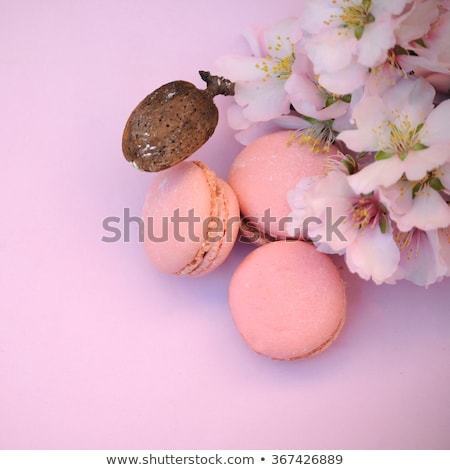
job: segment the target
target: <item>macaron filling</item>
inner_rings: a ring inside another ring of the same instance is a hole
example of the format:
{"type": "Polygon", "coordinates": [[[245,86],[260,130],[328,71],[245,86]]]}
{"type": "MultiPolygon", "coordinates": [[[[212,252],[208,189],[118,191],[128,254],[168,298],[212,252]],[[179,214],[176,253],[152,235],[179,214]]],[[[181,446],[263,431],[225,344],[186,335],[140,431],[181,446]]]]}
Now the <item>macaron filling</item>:
{"type": "Polygon", "coordinates": [[[202,244],[196,255],[191,262],[175,274],[179,275],[184,275],[197,276],[203,274],[216,260],[222,246],[221,242],[226,235],[227,225],[229,214],[227,200],[224,183],[204,164],[198,161],[194,161],[193,163],[199,167],[203,172],[210,190],[210,194],[211,208],[210,215],[202,244]]]}

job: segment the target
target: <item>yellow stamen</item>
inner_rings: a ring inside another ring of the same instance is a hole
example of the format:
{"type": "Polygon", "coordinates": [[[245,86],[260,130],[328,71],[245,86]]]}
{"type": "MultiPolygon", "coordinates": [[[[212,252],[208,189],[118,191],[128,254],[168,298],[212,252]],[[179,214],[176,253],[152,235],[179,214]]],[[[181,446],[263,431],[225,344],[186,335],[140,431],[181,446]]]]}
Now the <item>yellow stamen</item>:
{"type": "Polygon", "coordinates": [[[295,142],[299,145],[308,145],[314,153],[319,154],[330,151],[332,145],[335,139],[333,131],[331,127],[321,122],[311,124],[309,128],[290,132],[290,138],[288,141],[288,146],[295,142]]]}
{"type": "Polygon", "coordinates": [[[378,215],[379,209],[377,201],[370,197],[361,197],[357,202],[353,204],[352,213],[351,217],[354,222],[354,226],[360,230],[364,230],[369,225],[373,227],[378,221],[378,215]]]}
{"type": "MultiPolygon", "coordinates": [[[[363,31],[364,27],[375,20],[374,16],[370,12],[372,4],[372,0],[362,0],[361,2],[357,2],[354,0],[342,0],[341,5],[341,13],[336,15],[331,15],[329,19],[323,22],[328,26],[329,26],[338,21],[343,28],[363,31]]],[[[336,0],[332,3],[337,4],[336,0]]]]}
{"type": "Polygon", "coordinates": [[[388,154],[396,155],[403,160],[405,159],[410,151],[426,148],[420,141],[423,124],[414,127],[409,118],[408,114],[404,114],[397,109],[391,110],[391,119],[384,119],[377,127],[370,130],[379,138],[379,146],[382,151],[388,154]],[[389,129],[388,140],[386,138],[386,127],[389,129]]]}
{"type": "Polygon", "coordinates": [[[419,247],[420,243],[417,237],[420,237],[420,233],[416,233],[416,229],[412,229],[411,231],[407,232],[397,232],[394,234],[394,238],[401,252],[404,252],[406,255],[406,259],[409,261],[416,258],[419,254],[419,247]]]}
{"type": "MultiPolygon", "coordinates": [[[[292,53],[284,57],[273,56],[271,55],[266,56],[262,62],[255,65],[256,68],[266,73],[262,80],[265,81],[270,78],[276,78],[282,80],[287,80],[291,76],[292,70],[292,66],[295,60],[294,45],[289,38],[286,38],[290,45],[292,53]]],[[[278,35],[278,42],[274,45],[269,46],[268,49],[277,52],[282,48],[281,37],[278,35]]]]}

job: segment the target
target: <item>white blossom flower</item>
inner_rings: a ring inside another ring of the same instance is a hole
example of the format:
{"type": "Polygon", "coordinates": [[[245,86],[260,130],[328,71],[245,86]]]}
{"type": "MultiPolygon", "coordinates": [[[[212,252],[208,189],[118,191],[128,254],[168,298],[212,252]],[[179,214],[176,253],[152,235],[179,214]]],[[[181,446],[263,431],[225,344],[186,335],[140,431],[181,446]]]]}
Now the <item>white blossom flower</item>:
{"type": "Polygon", "coordinates": [[[252,56],[245,56],[231,55],[223,57],[216,62],[219,72],[235,83],[235,101],[242,109],[242,117],[250,122],[268,121],[290,112],[290,99],[285,87],[292,74],[292,67],[295,60],[295,44],[298,39],[299,30],[297,18],[288,18],[264,30],[255,32],[247,32],[246,36],[252,51],[252,56]]]}
{"type": "Polygon", "coordinates": [[[447,267],[446,276],[450,276],[450,224],[448,227],[439,229],[437,230],[439,247],[439,253],[442,261],[445,265],[447,267]]]}
{"type": "Polygon", "coordinates": [[[404,12],[410,0],[306,0],[301,24],[304,34],[303,45],[314,65],[314,71],[319,77],[319,81],[324,87],[332,92],[341,94],[350,93],[364,84],[370,69],[385,62],[389,51],[396,44],[395,29],[399,16],[404,12]]]}
{"type": "Polygon", "coordinates": [[[445,193],[450,194],[450,162],[444,165],[431,171],[421,181],[409,181],[403,178],[394,185],[387,188],[380,187],[380,199],[388,210],[391,218],[396,222],[398,229],[403,232],[407,232],[415,228],[426,231],[446,227],[450,225],[450,207],[444,197],[445,193]]]}
{"type": "Polygon", "coordinates": [[[344,172],[337,170],[326,173],[327,175],[306,181],[301,181],[294,191],[288,197],[292,211],[290,215],[296,225],[289,228],[294,234],[296,229],[313,241],[319,251],[330,253],[345,254],[346,263],[350,270],[366,280],[372,279],[377,284],[383,283],[394,274],[397,269],[400,258],[399,249],[393,237],[392,225],[383,206],[376,194],[361,196],[353,191],[348,183],[348,175],[344,172]]]}
{"type": "MultiPolygon", "coordinates": [[[[400,44],[409,52],[403,56],[403,63],[408,65],[409,70],[423,69],[429,71],[440,72],[448,75],[450,66],[450,11],[440,14],[437,6],[437,2],[428,1],[423,4],[417,17],[415,26],[421,24],[422,28],[417,27],[413,29],[413,33],[408,29],[408,35],[409,43],[405,44],[405,39],[400,38],[400,44]],[[413,34],[418,34],[414,39],[413,34]],[[425,33],[423,29],[428,29],[425,33]],[[428,23],[432,20],[432,24],[428,23]],[[434,2],[434,9],[432,5],[434,2]]],[[[400,26],[398,33],[402,33],[402,26],[400,26]]]]}
{"type": "Polygon", "coordinates": [[[427,231],[423,231],[417,228],[414,228],[407,232],[401,232],[395,229],[394,238],[399,247],[400,253],[400,259],[397,270],[386,282],[390,283],[394,283],[398,280],[405,279],[417,285],[425,287],[441,280],[447,275],[448,265],[444,260],[440,254],[439,239],[437,230],[427,231]]]}
{"type": "Polygon", "coordinates": [[[423,179],[429,171],[446,163],[450,158],[450,134],[449,130],[450,114],[450,99],[433,108],[434,89],[425,79],[402,79],[382,96],[370,96],[364,99],[355,107],[353,115],[358,129],[342,131],[338,137],[351,149],[357,152],[376,152],[375,161],[350,177],[350,184],[357,193],[367,194],[380,186],[389,187],[401,179],[404,174],[411,181],[423,179]]]}
{"type": "Polygon", "coordinates": [[[292,220],[287,229],[291,237],[309,239],[321,252],[344,255],[349,270],[374,283],[395,283],[402,278],[421,286],[427,286],[450,275],[450,0],[303,0],[298,4],[299,14],[268,27],[246,33],[252,56],[228,56],[219,61],[219,72],[235,83],[235,104],[228,107],[229,124],[238,131],[235,137],[245,145],[261,136],[283,129],[291,130],[291,145],[306,144],[317,154],[329,153],[325,175],[302,179],[287,195],[292,220]]]}

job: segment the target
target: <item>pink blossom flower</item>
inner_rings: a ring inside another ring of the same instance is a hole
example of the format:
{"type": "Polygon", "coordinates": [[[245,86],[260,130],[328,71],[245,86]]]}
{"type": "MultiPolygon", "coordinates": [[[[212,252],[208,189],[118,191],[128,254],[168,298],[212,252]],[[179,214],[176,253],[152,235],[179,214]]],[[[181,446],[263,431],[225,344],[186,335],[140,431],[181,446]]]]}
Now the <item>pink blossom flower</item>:
{"type": "MultiPolygon", "coordinates": [[[[426,2],[419,8],[421,16],[419,14],[416,20],[417,25],[422,22],[423,27],[427,25],[429,21],[433,21],[424,34],[423,28],[416,27],[414,32],[421,35],[412,38],[411,34],[408,35],[409,43],[404,45],[405,38],[401,41],[402,46],[415,53],[405,55],[403,61],[409,65],[410,70],[416,69],[420,67],[426,70],[449,74],[450,60],[450,51],[448,46],[450,43],[450,10],[440,15],[436,2],[426,2]],[[429,4],[435,3],[434,8],[429,4]],[[421,11],[426,8],[429,11],[421,11]]],[[[399,33],[403,32],[401,26],[399,33]]]]}
{"type": "Polygon", "coordinates": [[[421,71],[421,75],[436,89],[437,93],[434,102],[438,104],[450,98],[450,73],[430,72],[425,72],[421,71]]]}
{"type": "Polygon", "coordinates": [[[402,60],[405,56],[396,54],[395,50],[391,49],[388,53],[387,59],[384,63],[372,68],[371,72],[368,76],[364,86],[364,97],[371,96],[381,96],[403,78],[407,78],[410,70],[407,66],[405,70],[405,65],[402,60]]]}
{"type": "MultiPolygon", "coordinates": [[[[308,236],[321,252],[345,254],[345,259],[350,271],[358,273],[360,277],[367,280],[372,279],[375,283],[379,284],[391,277],[396,270],[400,259],[399,249],[393,237],[392,226],[384,208],[380,202],[376,194],[369,196],[361,196],[355,193],[348,184],[347,174],[341,171],[336,170],[328,172],[325,176],[306,181],[301,181],[296,188],[288,197],[292,210],[291,216],[297,229],[308,236]]],[[[295,234],[295,226],[289,228],[295,234]]]]}
{"type": "Polygon", "coordinates": [[[438,2],[435,0],[415,0],[410,5],[410,7],[399,20],[395,30],[396,44],[407,50],[412,46],[417,45],[416,42],[428,34],[433,25],[439,17],[439,13],[438,2]]]}
{"type": "Polygon", "coordinates": [[[403,178],[393,186],[386,188],[380,188],[380,199],[389,211],[390,216],[396,223],[399,230],[406,233],[415,227],[425,231],[450,226],[450,207],[443,197],[444,192],[450,194],[450,162],[446,164],[428,173],[425,178],[419,181],[409,181],[403,178]]]}
{"type": "Polygon", "coordinates": [[[305,8],[302,17],[301,25],[304,33],[303,43],[306,51],[314,66],[314,71],[319,77],[319,83],[332,92],[342,94],[349,93],[363,85],[367,77],[369,69],[386,62],[388,51],[395,46],[395,36],[394,32],[398,16],[403,13],[410,0],[352,0],[306,0],[305,8]]]}
{"type": "Polygon", "coordinates": [[[366,194],[381,186],[389,187],[398,181],[404,175],[410,181],[420,180],[426,176],[428,172],[446,163],[450,158],[450,135],[448,125],[450,118],[450,99],[433,108],[434,89],[425,79],[402,79],[394,86],[386,91],[383,96],[370,96],[365,98],[355,107],[353,115],[357,129],[343,131],[338,136],[349,148],[357,152],[376,152],[375,161],[356,174],[349,176],[350,184],[357,193],[366,194]]]}
{"type": "Polygon", "coordinates": [[[450,276],[450,226],[446,227],[437,230],[439,246],[439,253],[443,263],[447,266],[446,276],[450,276]]]}
{"type": "Polygon", "coordinates": [[[363,92],[362,88],[354,91],[352,94],[340,95],[328,91],[319,84],[313,70],[312,62],[302,52],[301,47],[297,44],[296,48],[297,54],[292,69],[293,73],[285,88],[288,93],[295,112],[290,116],[284,116],[276,121],[281,127],[293,130],[293,138],[300,143],[306,143],[315,151],[320,152],[329,150],[331,144],[335,142],[335,137],[341,130],[353,127],[351,123],[352,110],[361,97],[363,92]]]}
{"type": "Polygon", "coordinates": [[[281,129],[305,129],[311,125],[297,116],[285,115],[267,121],[253,122],[246,119],[243,115],[243,110],[238,104],[232,104],[228,109],[228,120],[231,127],[237,130],[235,137],[237,141],[244,145],[248,145],[259,137],[278,131],[281,129]]]}
{"type": "Polygon", "coordinates": [[[335,136],[340,130],[351,127],[350,121],[352,109],[362,95],[362,89],[355,91],[352,95],[348,94],[343,96],[331,93],[319,85],[313,73],[312,64],[297,44],[295,49],[297,57],[292,65],[292,74],[283,86],[296,113],[277,116],[269,120],[255,122],[248,118],[247,109],[234,102],[228,109],[228,122],[232,128],[241,131],[236,134],[237,140],[246,145],[259,136],[281,128],[294,130],[297,137],[309,144],[316,150],[320,151],[327,148],[335,140],[335,136]]]}
{"type": "Polygon", "coordinates": [[[395,229],[394,236],[400,250],[400,261],[396,272],[385,282],[394,283],[398,280],[405,279],[418,285],[426,287],[443,279],[448,270],[448,266],[444,261],[440,254],[439,245],[439,240],[437,230],[423,231],[417,228],[414,228],[407,232],[401,232],[395,229]]]}
{"type": "Polygon", "coordinates": [[[288,233],[294,237],[304,237],[314,243],[319,251],[344,255],[349,270],[367,280],[371,279],[377,284],[405,279],[424,287],[450,275],[450,126],[450,0],[302,0],[299,4],[300,15],[282,21],[266,29],[246,33],[252,56],[228,56],[219,60],[219,73],[235,82],[235,104],[228,107],[228,118],[238,140],[245,145],[263,135],[282,129],[291,129],[291,143],[307,144],[318,153],[329,150],[332,143],[349,154],[338,153],[328,158],[326,175],[303,179],[287,196],[292,213],[288,233]]]}
{"type": "Polygon", "coordinates": [[[292,74],[292,69],[295,59],[295,44],[299,38],[300,31],[297,25],[297,18],[288,18],[263,31],[247,33],[246,37],[251,48],[252,56],[245,56],[229,55],[218,60],[217,66],[220,73],[235,82],[235,102],[243,108],[242,115],[245,120],[252,122],[268,121],[290,112],[290,99],[285,87],[289,81],[292,74]]]}
{"type": "Polygon", "coordinates": [[[285,88],[289,95],[292,104],[296,111],[302,115],[322,121],[342,117],[348,113],[352,99],[352,94],[340,95],[335,93],[331,93],[318,83],[317,78],[314,72],[312,63],[298,44],[296,47],[296,59],[292,67],[293,73],[290,79],[286,84],[285,88]]]}

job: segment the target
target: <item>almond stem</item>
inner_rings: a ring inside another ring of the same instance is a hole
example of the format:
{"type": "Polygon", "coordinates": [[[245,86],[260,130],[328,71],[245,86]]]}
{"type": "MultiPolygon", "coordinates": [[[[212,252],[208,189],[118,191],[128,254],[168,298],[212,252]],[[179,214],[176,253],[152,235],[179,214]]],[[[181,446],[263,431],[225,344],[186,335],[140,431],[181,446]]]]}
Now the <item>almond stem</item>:
{"type": "Polygon", "coordinates": [[[219,95],[234,95],[235,84],[226,78],[214,75],[207,71],[199,71],[201,78],[205,81],[207,85],[206,92],[212,97],[219,95]]]}

